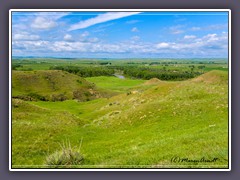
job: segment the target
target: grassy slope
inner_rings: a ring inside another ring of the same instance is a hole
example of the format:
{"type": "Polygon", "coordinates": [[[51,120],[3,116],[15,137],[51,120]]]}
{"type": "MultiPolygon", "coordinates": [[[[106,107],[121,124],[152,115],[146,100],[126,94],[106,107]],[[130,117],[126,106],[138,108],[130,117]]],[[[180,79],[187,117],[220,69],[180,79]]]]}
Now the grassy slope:
{"type": "MultiPolygon", "coordinates": [[[[74,101],[54,102],[25,102],[17,100],[13,101],[13,151],[13,165],[41,165],[38,167],[43,167],[46,156],[60,148],[59,143],[63,143],[64,140],[69,140],[72,145],[79,145],[81,138],[83,138],[83,145],[81,150],[85,157],[84,165],[80,167],[227,167],[228,151],[228,99],[227,72],[213,71],[192,80],[180,82],[161,82],[150,85],[144,84],[131,94],[123,93],[108,99],[104,98],[82,103],[74,101]],[[182,158],[197,159],[204,157],[207,159],[217,158],[221,159],[214,163],[172,163],[170,159],[174,156],[178,156],[182,158]]],[[[117,85],[113,83],[113,89],[117,85]]],[[[124,90],[120,86],[120,91],[124,90]]]]}
{"type": "Polygon", "coordinates": [[[89,94],[91,97],[90,88],[93,92],[94,90],[94,86],[93,84],[78,76],[66,72],[54,70],[41,70],[39,71],[13,71],[12,74],[12,86],[13,96],[27,96],[31,93],[37,94],[42,96],[49,100],[49,98],[50,100],[52,95],[57,95],[62,94],[68,99],[73,99],[73,92],[78,90],[83,96],[83,100],[85,94],[89,94]]]}

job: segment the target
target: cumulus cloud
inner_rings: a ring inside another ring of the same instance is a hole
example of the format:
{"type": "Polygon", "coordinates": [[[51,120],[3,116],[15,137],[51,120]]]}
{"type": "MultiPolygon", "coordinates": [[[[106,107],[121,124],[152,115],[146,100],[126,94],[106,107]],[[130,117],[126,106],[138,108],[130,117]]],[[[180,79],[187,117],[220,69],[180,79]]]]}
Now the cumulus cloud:
{"type": "MultiPolygon", "coordinates": [[[[189,25],[192,23],[180,23],[176,20],[169,28],[169,26],[161,28],[162,26],[151,29],[157,33],[151,35],[157,37],[154,39],[149,36],[135,36],[133,35],[139,35],[138,24],[139,20],[133,20],[141,17],[133,15],[140,13],[138,12],[103,12],[91,18],[78,22],[76,19],[81,16],[75,16],[74,20],[71,16],[64,18],[69,13],[53,12],[41,12],[37,13],[29,12],[24,12],[24,14],[13,16],[12,27],[13,52],[22,53],[24,55],[33,54],[34,52],[43,51],[43,55],[49,52],[59,54],[77,54],[81,55],[84,52],[92,54],[97,53],[113,53],[112,56],[123,53],[127,54],[130,53],[145,53],[147,58],[149,52],[150,53],[160,55],[165,53],[170,57],[173,55],[189,54],[214,55],[218,56],[227,54],[228,46],[228,24],[224,23],[220,24],[210,23],[204,26],[200,23],[196,23],[193,28],[189,25]],[[121,24],[129,27],[122,37],[115,34],[122,32],[118,27],[120,21],[113,21],[113,20],[125,17],[130,16],[129,18],[121,19],[121,24]],[[85,28],[93,26],[96,25],[87,32],[85,28]],[[80,30],[73,33],[68,31],[75,30],[80,28],[80,30]],[[114,24],[118,26],[109,28],[109,26],[113,26],[114,24]],[[201,33],[195,32],[194,31],[199,31],[200,29],[201,33]],[[172,34],[182,34],[177,36],[172,34]]],[[[140,32],[146,31],[141,27],[140,32]]],[[[226,21],[218,21],[222,22],[226,21]]]]}
{"type": "Polygon", "coordinates": [[[61,18],[69,14],[70,13],[66,13],[50,12],[39,12],[34,14],[36,17],[33,21],[31,25],[32,28],[42,30],[48,30],[57,26],[57,22],[56,21],[61,18]]]}
{"type": "MultiPolygon", "coordinates": [[[[35,41],[13,41],[13,48],[14,52],[18,52],[22,51],[24,54],[25,50],[33,53],[37,51],[40,51],[56,53],[59,55],[59,53],[63,53],[74,52],[75,54],[88,53],[92,53],[96,54],[101,53],[109,53],[109,55],[129,53],[138,54],[154,54],[158,55],[165,54],[172,57],[175,56],[179,57],[187,54],[187,58],[189,55],[196,56],[213,57],[217,57],[220,55],[227,55],[228,47],[228,37],[227,33],[213,34],[208,34],[199,38],[195,38],[191,41],[171,42],[166,42],[150,43],[138,41],[137,44],[133,41],[124,42],[108,43],[101,41],[96,38],[89,38],[84,41],[53,41],[55,42],[37,40],[35,41]]],[[[133,36],[132,39],[138,39],[138,36],[133,36]]]]}
{"type": "Polygon", "coordinates": [[[54,42],[49,48],[53,51],[58,52],[84,52],[93,53],[91,52],[98,53],[106,52],[109,53],[117,53],[124,52],[124,51],[119,44],[98,44],[90,42],[74,42],[56,41],[58,42],[54,42]]]}
{"type": "Polygon", "coordinates": [[[86,31],[81,34],[77,35],[74,37],[73,36],[69,34],[65,34],[63,38],[65,41],[70,42],[75,42],[73,41],[78,42],[89,42],[94,43],[92,42],[97,42],[100,40],[96,37],[87,37],[89,36],[89,32],[86,31]]]}
{"type": "Polygon", "coordinates": [[[134,27],[130,30],[133,32],[139,32],[139,31],[137,27],[134,27]]]}
{"type": "Polygon", "coordinates": [[[50,29],[56,26],[57,24],[57,23],[51,20],[46,20],[45,18],[41,17],[36,17],[38,18],[34,19],[33,23],[31,25],[32,28],[37,29],[45,30],[50,29]]]}
{"type": "Polygon", "coordinates": [[[38,40],[40,41],[13,41],[12,44],[13,50],[25,50],[22,52],[29,51],[27,52],[35,53],[37,51],[44,51],[44,52],[48,51],[51,44],[49,41],[44,41],[38,40]]]}
{"type": "Polygon", "coordinates": [[[101,14],[93,18],[88,19],[83,21],[81,21],[75,24],[71,25],[69,29],[67,30],[70,31],[79,29],[83,29],[92,26],[96,24],[102,23],[113,20],[126,17],[129,16],[136,15],[134,14],[138,14],[141,12],[109,12],[107,13],[101,14]]]}
{"type": "Polygon", "coordinates": [[[26,32],[21,32],[23,33],[18,33],[14,34],[12,38],[14,39],[12,40],[36,40],[40,39],[40,36],[38,35],[32,35],[26,32]]]}
{"type": "Polygon", "coordinates": [[[156,47],[160,49],[162,48],[166,48],[170,47],[170,44],[165,42],[163,42],[156,45],[156,47]]]}
{"type": "Polygon", "coordinates": [[[218,38],[217,34],[209,34],[203,37],[207,40],[207,42],[219,41],[217,40],[219,40],[219,36],[218,38]]]}
{"type": "Polygon", "coordinates": [[[65,35],[64,36],[64,40],[68,41],[72,41],[72,35],[68,34],[67,34],[65,35]]]}

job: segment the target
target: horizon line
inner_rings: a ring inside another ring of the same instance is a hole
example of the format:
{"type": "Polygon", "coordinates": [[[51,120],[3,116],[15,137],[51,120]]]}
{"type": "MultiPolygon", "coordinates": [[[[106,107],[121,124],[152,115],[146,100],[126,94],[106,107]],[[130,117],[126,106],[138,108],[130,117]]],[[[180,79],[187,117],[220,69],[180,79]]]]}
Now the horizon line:
{"type": "Polygon", "coordinates": [[[37,58],[39,59],[44,58],[61,59],[228,59],[228,57],[129,57],[131,58],[124,57],[120,58],[112,57],[62,57],[46,56],[12,56],[12,60],[14,58],[37,58]]]}

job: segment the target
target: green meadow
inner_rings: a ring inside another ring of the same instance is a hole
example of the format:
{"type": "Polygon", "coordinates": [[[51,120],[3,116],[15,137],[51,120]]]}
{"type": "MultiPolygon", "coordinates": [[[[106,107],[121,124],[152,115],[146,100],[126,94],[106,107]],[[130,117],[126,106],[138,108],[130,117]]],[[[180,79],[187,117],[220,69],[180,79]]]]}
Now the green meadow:
{"type": "Polygon", "coordinates": [[[16,59],[11,62],[13,67],[12,74],[12,168],[228,168],[228,66],[225,60],[151,60],[94,60],[84,59],[80,60],[48,59],[16,59]],[[169,76],[160,76],[164,79],[152,77],[155,73],[165,73],[169,76]],[[82,69],[72,71],[73,67],[85,67],[84,75],[80,76],[82,69]],[[127,70],[132,67],[139,71],[130,76],[127,70]],[[102,75],[113,71],[117,74],[121,74],[123,79],[113,75],[102,75]],[[142,78],[138,78],[140,71],[147,73],[142,78]],[[167,80],[163,78],[176,78],[167,80]],[[94,70],[99,68],[99,73],[94,70]],[[59,70],[60,65],[63,70],[59,70]]]}
{"type": "Polygon", "coordinates": [[[99,88],[116,92],[121,92],[123,93],[127,91],[127,90],[132,88],[145,82],[145,80],[137,79],[128,79],[130,78],[121,79],[116,77],[112,77],[101,76],[97,77],[90,77],[85,79],[88,81],[96,84],[99,88]]]}

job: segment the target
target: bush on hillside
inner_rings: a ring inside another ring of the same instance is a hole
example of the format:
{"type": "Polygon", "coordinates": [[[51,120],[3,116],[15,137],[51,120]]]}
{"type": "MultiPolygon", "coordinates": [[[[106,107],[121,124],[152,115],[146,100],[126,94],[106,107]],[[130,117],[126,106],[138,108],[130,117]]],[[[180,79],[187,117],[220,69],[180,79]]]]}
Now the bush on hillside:
{"type": "Polygon", "coordinates": [[[64,142],[62,146],[61,144],[61,150],[54,153],[48,156],[47,155],[46,162],[45,162],[47,166],[54,167],[68,166],[75,165],[79,165],[83,164],[84,158],[81,152],[80,151],[81,146],[82,142],[82,140],[81,139],[81,143],[79,148],[73,147],[71,147],[70,142],[65,144],[64,142]]]}
{"type": "Polygon", "coordinates": [[[63,101],[67,100],[67,98],[64,94],[60,93],[62,94],[55,94],[51,95],[51,101],[55,102],[56,101],[63,101]]]}

